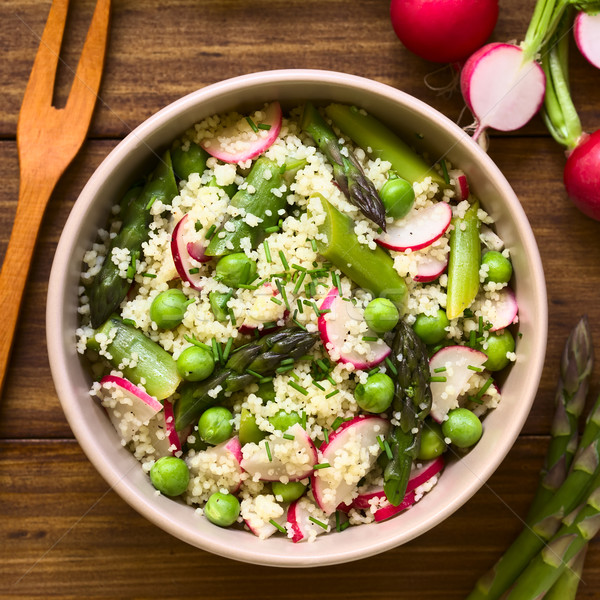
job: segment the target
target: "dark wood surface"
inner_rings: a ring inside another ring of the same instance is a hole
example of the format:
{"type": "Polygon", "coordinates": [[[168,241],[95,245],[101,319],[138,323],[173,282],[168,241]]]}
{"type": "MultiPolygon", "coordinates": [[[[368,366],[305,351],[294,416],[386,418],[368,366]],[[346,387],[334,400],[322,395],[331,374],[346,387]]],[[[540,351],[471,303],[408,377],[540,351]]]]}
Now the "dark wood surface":
{"type": "MultiPolygon", "coordinates": [[[[548,287],[550,323],[546,367],[533,410],[515,447],[487,485],[467,504],[438,527],[403,547],[353,564],[293,571],[239,564],[187,546],[146,521],[111,491],[82,453],[62,413],[51,378],[46,352],[44,315],[48,275],[54,250],[69,211],[92,171],[125,134],[157,110],[183,94],[228,77],[259,70],[281,68],[325,68],[361,75],[398,87],[424,100],[457,122],[464,106],[460,93],[442,97],[424,86],[424,78],[438,68],[409,54],[395,38],[389,22],[387,0],[259,0],[251,3],[232,0],[115,0],[104,82],[87,143],[56,189],[44,221],[28,284],[5,388],[0,404],[0,598],[210,598],[216,600],[265,597],[359,599],[463,599],[476,579],[495,560],[517,532],[534,489],[548,439],[557,369],[564,340],[580,315],[588,313],[596,341],[600,339],[600,225],[582,216],[569,202],[562,187],[563,153],[547,134],[539,117],[519,132],[492,137],[489,151],[520,197],[541,249],[548,287]]],[[[3,50],[0,90],[0,261],[4,254],[16,205],[18,178],[15,133],[20,103],[49,7],[49,0],[4,0],[0,5],[0,44],[3,50]]],[[[593,131],[600,120],[600,73],[572,53],[572,86],[585,130],[593,131]]],[[[82,0],[73,3],[63,54],[66,65],[58,74],[57,103],[66,99],[70,73],[83,42],[93,2],[82,0]]],[[[534,1],[500,0],[500,18],[493,37],[499,41],[523,37],[534,1]]],[[[600,543],[592,543],[578,598],[600,598],[600,543]]],[[[431,76],[436,83],[448,82],[449,70],[431,76]]],[[[592,394],[598,394],[598,376],[593,377],[592,394]]],[[[459,123],[470,123],[465,112],[459,123]]]]}

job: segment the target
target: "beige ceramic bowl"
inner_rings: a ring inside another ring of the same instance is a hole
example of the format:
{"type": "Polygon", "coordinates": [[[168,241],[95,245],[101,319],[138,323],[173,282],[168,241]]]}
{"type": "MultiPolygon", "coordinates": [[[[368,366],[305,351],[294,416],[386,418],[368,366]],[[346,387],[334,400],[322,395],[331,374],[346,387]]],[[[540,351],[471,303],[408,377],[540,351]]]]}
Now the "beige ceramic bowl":
{"type": "Polygon", "coordinates": [[[70,215],[60,239],[50,278],[47,309],[48,350],[53,377],[65,414],[83,450],[107,482],[130,505],[162,529],[192,545],[232,559],[265,565],[300,567],[334,564],[363,558],[403,544],[437,525],[464,504],[488,479],[512,447],[528,415],[537,390],[544,360],[547,328],[546,291],[541,261],[531,228],[515,194],[495,164],[460,128],[435,110],[403,92],[370,80],[335,72],[303,70],[284,70],[258,73],[231,79],[199,90],[171,104],[140,125],[109,154],[85,186],[70,215]],[[364,107],[410,140],[417,140],[415,133],[422,134],[432,160],[445,156],[467,173],[472,188],[497,223],[497,231],[511,250],[515,275],[515,289],[520,310],[518,358],[502,386],[503,400],[500,407],[486,417],[483,438],[464,459],[451,463],[432,492],[404,514],[383,523],[350,528],[343,532],[320,536],[316,542],[295,544],[280,535],[262,541],[245,531],[218,528],[194,514],[193,508],[164,497],[157,497],[148,478],[132,455],[118,444],[116,433],[103,411],[88,395],[91,379],[75,350],[75,331],[77,327],[77,290],[82,257],[109,215],[110,207],[136,177],[149,171],[155,159],[154,152],[162,150],[191,125],[209,115],[236,109],[253,108],[275,98],[288,108],[305,100],[342,102],[364,107]]]}

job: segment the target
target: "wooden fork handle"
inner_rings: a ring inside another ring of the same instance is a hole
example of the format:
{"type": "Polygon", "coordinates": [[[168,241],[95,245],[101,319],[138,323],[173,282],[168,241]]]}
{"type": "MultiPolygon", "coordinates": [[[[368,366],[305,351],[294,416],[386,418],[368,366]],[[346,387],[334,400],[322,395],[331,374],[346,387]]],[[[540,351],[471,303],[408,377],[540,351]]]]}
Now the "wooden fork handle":
{"type": "Polygon", "coordinates": [[[44,212],[44,208],[56,184],[56,180],[43,180],[35,182],[22,178],[19,193],[19,197],[14,224],[0,274],[0,309],[2,313],[2,323],[0,333],[0,396],[5,382],[11,347],[18,321],[21,302],[39,230],[44,212]]]}

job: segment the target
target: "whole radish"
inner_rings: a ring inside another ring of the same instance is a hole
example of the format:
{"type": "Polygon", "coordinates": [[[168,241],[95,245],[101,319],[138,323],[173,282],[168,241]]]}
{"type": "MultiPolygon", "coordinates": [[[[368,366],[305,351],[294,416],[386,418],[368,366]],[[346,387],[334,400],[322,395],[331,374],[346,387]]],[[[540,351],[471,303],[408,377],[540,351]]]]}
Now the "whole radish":
{"type": "Polygon", "coordinates": [[[408,50],[427,60],[443,63],[451,63],[463,60],[480,47],[492,33],[498,17],[498,0],[391,0],[390,15],[395,33],[408,50]]]}
{"type": "Polygon", "coordinates": [[[581,141],[569,155],[564,169],[564,182],[568,195],[575,205],[586,215],[600,222],[600,129],[588,136],[582,135],[581,141]]]}

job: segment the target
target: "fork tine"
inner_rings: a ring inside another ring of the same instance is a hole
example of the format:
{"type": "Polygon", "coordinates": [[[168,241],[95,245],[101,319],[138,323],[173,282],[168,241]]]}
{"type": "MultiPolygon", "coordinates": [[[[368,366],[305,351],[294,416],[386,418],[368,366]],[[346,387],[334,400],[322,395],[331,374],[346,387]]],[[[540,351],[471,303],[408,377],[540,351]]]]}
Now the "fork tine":
{"type": "Polygon", "coordinates": [[[108,32],[108,24],[110,13],[110,0],[97,0],[97,2],[92,19],[69,94],[65,109],[68,114],[72,111],[83,121],[89,122],[99,90],[105,55],[108,32]]]}
{"type": "Polygon", "coordinates": [[[39,47],[25,92],[21,110],[30,110],[35,106],[49,107],[52,102],[55,79],[67,14],[69,0],[53,0],[45,27],[41,38],[39,47]]]}

